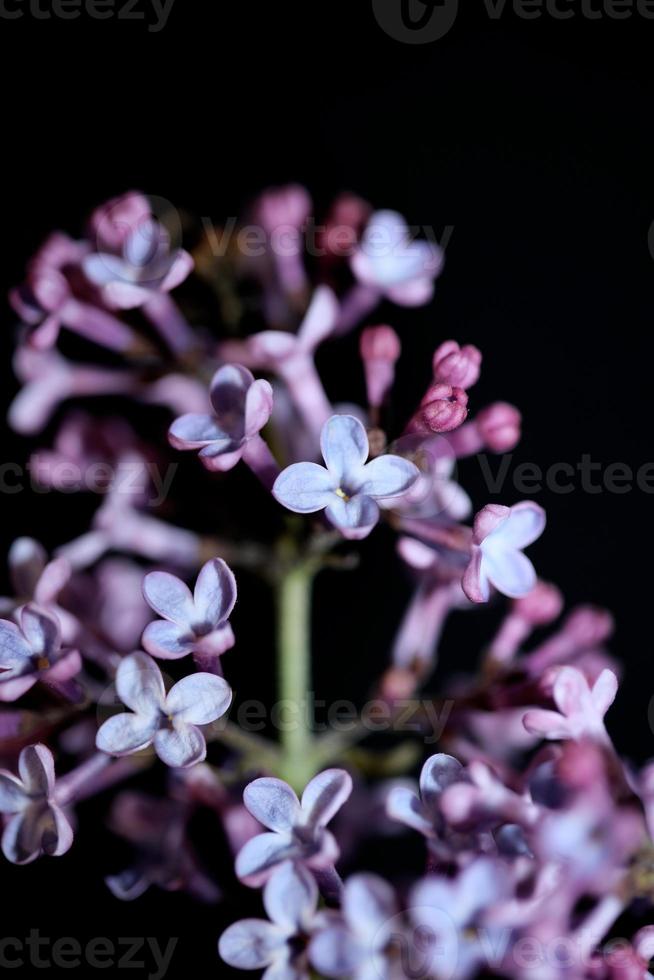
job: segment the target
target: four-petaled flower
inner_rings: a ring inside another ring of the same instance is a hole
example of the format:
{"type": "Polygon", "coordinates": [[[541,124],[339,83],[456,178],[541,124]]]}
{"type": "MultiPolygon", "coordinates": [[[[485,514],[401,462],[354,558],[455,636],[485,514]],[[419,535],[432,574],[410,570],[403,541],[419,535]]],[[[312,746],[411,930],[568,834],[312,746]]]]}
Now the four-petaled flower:
{"type": "Polygon", "coordinates": [[[518,598],[529,593],[536,584],[536,573],[530,560],[522,553],[523,549],[538,539],[544,530],[546,519],[544,510],[534,502],[524,501],[510,507],[491,504],[482,509],[475,517],[471,560],[463,577],[462,586],[469,599],[474,602],[485,602],[489,600],[491,586],[510,598],[518,598]]]}
{"type": "Polygon", "coordinates": [[[321,973],[329,977],[350,977],[356,980],[367,980],[405,976],[404,972],[393,973],[393,962],[400,952],[398,939],[402,942],[402,934],[398,935],[399,913],[394,893],[390,885],[377,875],[362,873],[353,876],[344,884],[342,918],[318,931],[311,942],[309,952],[312,965],[321,973]]]}
{"type": "Polygon", "coordinates": [[[378,499],[400,496],[410,488],[420,475],[418,468],[410,461],[392,454],[380,456],[367,463],[369,446],[366,430],[360,421],[351,415],[335,415],[328,420],[321,432],[321,449],[326,467],[310,462],[292,464],[279,475],[273,487],[273,494],[282,505],[297,513],[311,513],[325,509],[327,518],[346,538],[361,539],[368,535],[379,519],[378,499]]]}
{"type": "Polygon", "coordinates": [[[142,640],[144,647],[152,656],[163,659],[178,659],[192,652],[201,666],[206,666],[234,645],[235,639],[228,619],[236,602],[237,590],[234,575],[222,559],[212,559],[203,566],[197,578],[193,594],[183,581],[168,572],[156,571],[146,574],[143,583],[143,593],[147,602],[163,619],[150,623],[145,629],[142,640]]]}
{"type": "Polygon", "coordinates": [[[225,931],[219,940],[219,953],[223,960],[233,967],[244,970],[266,969],[262,980],[308,980],[309,972],[306,956],[306,943],[321,918],[317,912],[318,888],[312,875],[300,865],[288,860],[277,868],[266,884],[263,895],[264,907],[271,921],[260,919],[247,919],[236,922],[225,931]]]}
{"type": "Polygon", "coordinates": [[[264,379],[255,380],[249,369],[237,364],[226,364],[215,373],[210,388],[210,398],[214,414],[185,414],[174,421],[169,431],[169,440],[174,447],[181,450],[200,450],[199,457],[206,469],[216,471],[226,471],[234,467],[242,457],[250,440],[256,437],[269,420],[273,405],[273,395],[271,385],[264,379]]]}
{"type": "Polygon", "coordinates": [[[186,768],[204,760],[206,753],[206,742],[203,734],[197,726],[211,724],[227,711],[232,699],[231,689],[223,678],[207,673],[198,673],[187,676],[175,684],[167,694],[159,667],[148,655],[137,652],[126,657],[121,661],[116,674],[116,690],[120,700],[134,713],[123,713],[112,716],[100,727],[96,737],[96,747],[107,754],[119,756],[135,753],[153,744],[156,753],[163,762],[171,767],[186,768]]]}
{"type": "Polygon", "coordinates": [[[338,769],[328,769],[319,774],[308,783],[300,801],[291,787],[279,778],[265,777],[254,780],[244,790],[244,803],[251,814],[272,832],[256,836],[248,841],[238,854],[236,861],[236,873],[246,884],[256,887],[266,881],[275,867],[285,860],[299,861],[309,868],[322,869],[331,867],[340,854],[334,837],[325,827],[349,797],[352,790],[352,779],[346,771],[338,769]]]}
{"type": "MultiPolygon", "coordinates": [[[[143,199],[145,207],[141,213],[134,212],[127,223],[124,236],[119,235],[114,242],[98,241],[99,251],[89,253],[82,261],[83,270],[89,281],[99,288],[104,301],[111,307],[125,309],[135,308],[146,304],[156,293],[168,293],[186,279],[193,267],[193,258],[183,249],[171,249],[170,236],[166,230],[149,212],[147,202],[143,199]],[[104,246],[114,244],[115,251],[106,251],[104,246]]],[[[110,202],[105,208],[110,209],[118,202],[110,202]]],[[[109,227],[106,221],[102,227],[109,227]]]]}
{"type": "Polygon", "coordinates": [[[55,776],[53,756],[45,745],[37,744],[24,748],[20,753],[18,765],[19,778],[6,771],[0,771],[0,812],[9,816],[2,838],[2,850],[6,858],[14,864],[28,864],[43,854],[51,856],[61,856],[69,850],[73,841],[73,831],[67,818],[55,800],[55,776]]]}
{"type": "Polygon", "coordinates": [[[443,250],[433,242],[411,240],[410,231],[404,219],[399,213],[389,210],[383,210],[373,214],[364,232],[360,246],[351,257],[351,268],[358,281],[363,285],[377,290],[389,299],[401,306],[417,306],[428,302],[434,294],[434,280],[441,272],[444,261],[443,250]]]}
{"type": "Polygon", "coordinates": [[[604,724],[604,716],[616,697],[618,684],[615,674],[607,668],[603,670],[592,687],[582,671],[566,665],[558,670],[553,684],[552,697],[558,710],[532,709],[525,714],[523,721],[525,728],[531,733],[550,740],[592,738],[604,741],[608,738],[604,724]]]}
{"type": "Polygon", "coordinates": [[[20,627],[8,620],[0,620],[0,701],[15,701],[33,686],[38,680],[74,698],[77,693],[77,685],[72,683],[72,678],[81,670],[81,659],[78,651],[62,648],[60,623],[55,616],[31,602],[20,609],[19,617],[20,627]]]}
{"type": "Polygon", "coordinates": [[[390,792],[387,801],[387,812],[390,817],[421,833],[428,838],[440,836],[446,827],[439,806],[441,796],[448,787],[458,783],[468,782],[468,777],[464,768],[458,760],[446,754],[440,753],[429,758],[422,767],[419,783],[419,796],[407,786],[396,786],[390,792]]]}

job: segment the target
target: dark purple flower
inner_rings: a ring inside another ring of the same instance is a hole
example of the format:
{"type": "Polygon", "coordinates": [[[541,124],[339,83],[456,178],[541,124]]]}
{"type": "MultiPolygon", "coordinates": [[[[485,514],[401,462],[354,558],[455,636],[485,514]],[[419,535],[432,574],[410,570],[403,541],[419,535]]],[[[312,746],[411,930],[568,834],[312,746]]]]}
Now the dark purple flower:
{"type": "Polygon", "coordinates": [[[55,776],[53,756],[45,745],[37,744],[24,748],[20,754],[18,766],[18,777],[6,771],[0,771],[0,812],[8,816],[2,839],[2,849],[6,858],[14,864],[28,864],[43,854],[51,856],[61,856],[69,850],[73,841],[73,831],[68,820],[55,799],[55,776]]]}
{"type": "Polygon", "coordinates": [[[56,616],[31,602],[20,609],[19,618],[20,626],[7,620],[0,620],[0,701],[14,701],[40,681],[63,692],[68,691],[72,697],[77,694],[76,685],[71,685],[72,679],[81,670],[81,659],[78,651],[61,648],[61,626],[56,616]]]}

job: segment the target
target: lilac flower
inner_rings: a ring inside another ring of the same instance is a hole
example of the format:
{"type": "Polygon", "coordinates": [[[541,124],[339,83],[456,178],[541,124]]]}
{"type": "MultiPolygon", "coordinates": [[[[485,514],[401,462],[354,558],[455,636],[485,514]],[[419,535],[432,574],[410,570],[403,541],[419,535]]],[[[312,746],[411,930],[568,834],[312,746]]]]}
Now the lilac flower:
{"type": "Polygon", "coordinates": [[[184,281],[193,268],[193,261],[190,255],[182,249],[171,250],[170,236],[164,227],[152,216],[146,198],[141,198],[141,207],[133,208],[134,195],[127,195],[107,203],[96,214],[94,221],[98,235],[97,250],[85,256],[82,264],[86,276],[100,290],[108,306],[125,309],[139,307],[151,300],[153,295],[159,292],[167,293],[184,281]],[[105,249],[113,244],[111,252],[105,249]],[[124,221],[122,230],[119,224],[124,221]]]}
{"type": "Polygon", "coordinates": [[[489,597],[491,585],[513,599],[529,593],[536,583],[536,573],[530,560],[522,553],[522,549],[534,542],[543,532],[546,520],[545,513],[541,507],[531,501],[524,501],[513,506],[487,505],[475,518],[471,560],[463,579],[463,589],[472,602],[487,602],[489,597]]]}
{"type": "Polygon", "coordinates": [[[326,509],[326,517],[346,538],[359,539],[366,537],[379,520],[379,508],[375,499],[395,497],[405,493],[419,477],[419,471],[413,463],[401,457],[388,454],[366,463],[369,453],[369,446],[365,428],[359,420],[350,415],[335,415],[324,425],[321,435],[321,448],[326,468],[312,462],[295,463],[286,468],[275,481],[272,493],[282,505],[295,512],[306,514],[326,509]]]}
{"type": "Polygon", "coordinates": [[[486,915],[506,897],[509,889],[509,880],[505,869],[499,862],[480,855],[453,879],[431,876],[425,878],[415,886],[410,895],[409,912],[414,925],[420,929],[423,942],[422,957],[423,976],[463,979],[472,975],[483,958],[484,952],[475,928],[484,925],[485,938],[490,945],[493,941],[492,928],[484,924],[486,915]]]}
{"type": "Polygon", "coordinates": [[[72,679],[81,670],[81,659],[78,650],[61,649],[61,626],[56,616],[31,602],[20,609],[19,617],[20,627],[7,620],[0,620],[0,701],[16,701],[39,680],[73,699],[78,697],[78,687],[72,679]]]}
{"type": "Polygon", "coordinates": [[[234,645],[235,639],[228,619],[236,602],[237,590],[234,575],[222,559],[212,559],[204,565],[199,573],[193,595],[184,582],[170,573],[159,571],[148,573],[143,580],[143,593],[148,604],[163,618],[148,625],[143,635],[143,646],[153,656],[163,659],[178,659],[193,652],[201,663],[213,661],[234,645]]]}
{"type": "Polygon", "coordinates": [[[255,380],[248,369],[237,364],[228,364],[220,368],[214,375],[210,388],[210,396],[214,414],[186,414],[175,420],[169,431],[169,440],[174,447],[181,450],[200,450],[199,457],[206,469],[217,471],[226,471],[234,467],[247,451],[248,445],[259,433],[269,420],[273,405],[272,389],[269,383],[263,379],[255,380]]]}
{"type": "Polygon", "coordinates": [[[233,693],[224,679],[208,673],[198,673],[185,677],[174,685],[167,695],[159,667],[150,657],[142,653],[133,653],[121,661],[116,674],[116,690],[120,699],[134,713],[124,713],[112,716],[99,729],[96,740],[97,748],[108,754],[119,756],[135,753],[153,744],[156,753],[167,766],[182,768],[194,765],[206,758],[206,742],[198,726],[210,724],[227,712],[233,693]]]}
{"type": "Polygon", "coordinates": [[[10,302],[29,329],[28,340],[32,347],[43,350],[51,348],[56,344],[61,328],[65,326],[89,340],[116,351],[137,350],[139,345],[131,328],[100,307],[99,297],[80,282],[80,265],[87,251],[86,243],[76,242],[61,233],[54,233],[44,242],[28,266],[26,282],[10,293],[10,302]]]}
{"type": "Polygon", "coordinates": [[[443,833],[444,823],[439,807],[440,798],[445,789],[453,784],[468,781],[468,777],[461,763],[453,757],[442,753],[432,756],[423,766],[419,780],[420,796],[406,786],[395,786],[389,794],[387,801],[387,811],[389,816],[430,838],[443,833]]]}
{"type": "Polygon", "coordinates": [[[50,751],[45,745],[37,744],[26,747],[21,751],[18,764],[19,777],[4,770],[0,771],[0,812],[9,816],[2,838],[2,850],[6,858],[14,864],[28,864],[43,854],[51,856],[61,856],[69,850],[73,841],[73,831],[68,820],[56,802],[54,761],[50,751]]]}
{"type": "Polygon", "coordinates": [[[238,854],[236,861],[236,874],[247,884],[256,887],[268,879],[273,868],[288,859],[300,862],[312,869],[331,868],[339,853],[335,839],[325,828],[348,798],[352,790],[352,780],[348,773],[339,769],[328,769],[317,775],[307,784],[300,801],[290,786],[280,779],[265,777],[253,781],[245,788],[244,801],[247,808],[269,831],[251,839],[238,854]]]}
{"type": "Polygon", "coordinates": [[[604,716],[615,699],[618,687],[617,678],[611,670],[604,669],[592,687],[579,669],[565,666],[557,671],[551,695],[559,711],[532,709],[524,715],[524,727],[531,733],[551,740],[592,738],[605,742],[608,738],[604,724],[604,716]]]}
{"type": "Polygon", "coordinates": [[[409,229],[403,217],[395,211],[385,210],[373,214],[365,230],[359,247],[351,259],[351,268],[360,284],[372,288],[399,305],[406,306],[418,306],[430,301],[434,291],[434,280],[442,270],[444,258],[442,249],[434,243],[425,241],[411,241],[409,229]]]}
{"type": "Polygon", "coordinates": [[[236,922],[223,933],[219,942],[219,953],[223,960],[231,966],[243,970],[265,969],[263,980],[309,980],[309,969],[306,957],[307,940],[321,919],[317,914],[318,889],[314,879],[301,865],[286,860],[273,872],[264,889],[263,902],[270,921],[259,919],[247,919],[236,922]]]}
{"type": "Polygon", "coordinates": [[[46,551],[39,542],[26,536],[15,540],[11,546],[8,557],[9,572],[16,598],[0,597],[0,613],[9,616],[20,606],[28,602],[33,602],[54,614],[62,627],[62,634],[66,642],[72,642],[78,626],[76,619],[58,604],[58,597],[69,581],[72,570],[66,558],[58,558],[48,561],[46,551]]]}
{"type": "Polygon", "coordinates": [[[316,932],[309,949],[310,961],[317,970],[328,977],[350,977],[356,980],[389,979],[406,975],[395,971],[398,951],[395,946],[397,938],[399,912],[393,890],[381,877],[363,872],[348,879],[344,887],[341,921],[337,920],[316,932]]]}

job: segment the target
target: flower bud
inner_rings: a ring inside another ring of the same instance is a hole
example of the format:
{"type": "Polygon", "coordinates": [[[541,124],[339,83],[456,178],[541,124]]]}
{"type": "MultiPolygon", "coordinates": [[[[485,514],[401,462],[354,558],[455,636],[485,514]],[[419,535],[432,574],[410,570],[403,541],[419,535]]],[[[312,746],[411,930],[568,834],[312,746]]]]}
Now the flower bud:
{"type": "Polygon", "coordinates": [[[300,185],[293,184],[281,187],[271,188],[263,192],[255,205],[255,214],[265,231],[271,234],[280,228],[288,226],[299,230],[307,220],[311,212],[312,204],[310,196],[306,189],[300,185]]]}
{"type": "Polygon", "coordinates": [[[559,616],[563,607],[563,596],[557,587],[551,584],[539,581],[533,590],[525,596],[514,601],[513,606],[514,611],[519,617],[535,627],[549,624],[559,616]]]}
{"type": "Polygon", "coordinates": [[[363,331],[360,341],[360,353],[364,364],[368,401],[370,406],[376,408],[382,404],[393,383],[395,375],[395,364],[400,354],[401,348],[398,336],[390,326],[381,325],[374,327],[370,327],[363,331]]]}
{"type": "Polygon", "coordinates": [[[479,433],[486,447],[492,451],[500,453],[513,450],[521,438],[521,413],[513,406],[507,403],[500,402],[491,405],[481,411],[475,421],[479,433]]]}
{"type": "Polygon", "coordinates": [[[444,384],[433,384],[423,399],[418,416],[419,421],[425,429],[436,433],[449,432],[459,427],[466,419],[468,412],[467,404],[468,398],[467,394],[462,388],[454,387],[444,384]]]}
{"type": "Polygon", "coordinates": [[[469,345],[462,347],[455,341],[447,341],[439,346],[434,355],[433,362],[434,377],[435,381],[466,389],[475,384],[479,377],[482,357],[481,353],[476,347],[469,345]]]}
{"type": "Polygon", "coordinates": [[[591,606],[581,606],[571,612],[564,624],[564,629],[578,648],[587,648],[596,646],[602,643],[610,637],[614,630],[614,619],[607,610],[591,606]]]}

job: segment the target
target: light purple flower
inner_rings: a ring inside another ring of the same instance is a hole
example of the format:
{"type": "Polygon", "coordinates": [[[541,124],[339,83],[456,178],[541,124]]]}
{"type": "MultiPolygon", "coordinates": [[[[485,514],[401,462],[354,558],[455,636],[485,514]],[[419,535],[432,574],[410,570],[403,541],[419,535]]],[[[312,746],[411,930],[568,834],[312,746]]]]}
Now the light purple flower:
{"type": "Polygon", "coordinates": [[[348,798],[352,790],[352,780],[348,773],[340,769],[329,769],[320,773],[307,784],[300,801],[290,786],[282,780],[271,777],[256,779],[245,788],[243,800],[250,813],[272,832],[260,834],[247,842],[236,858],[236,874],[247,884],[257,887],[268,879],[272,870],[283,861],[291,859],[313,869],[330,868],[340,854],[335,839],[325,828],[348,798]]]}
{"type": "Polygon", "coordinates": [[[406,306],[417,306],[428,302],[434,293],[434,280],[441,272],[444,260],[443,250],[435,243],[424,241],[412,241],[409,228],[400,213],[384,209],[373,214],[365,230],[359,247],[351,258],[351,268],[360,284],[372,288],[399,305],[406,306]]]}
{"type": "Polygon", "coordinates": [[[187,676],[178,682],[166,693],[161,672],[155,662],[145,654],[137,652],[126,657],[121,661],[116,674],[116,690],[120,700],[134,713],[122,713],[111,717],[100,727],[96,739],[97,748],[111,755],[122,756],[140,751],[153,744],[156,753],[163,762],[171,767],[184,768],[203,761],[206,756],[206,742],[203,734],[197,726],[207,725],[217,720],[227,711],[232,699],[231,689],[224,679],[208,673],[198,673],[187,676]]]}
{"type": "Polygon", "coordinates": [[[73,831],[65,815],[55,801],[55,776],[53,756],[45,745],[37,744],[26,747],[21,751],[18,764],[19,777],[4,770],[0,771],[0,811],[9,817],[2,838],[2,850],[6,858],[14,864],[28,864],[43,854],[51,856],[61,856],[69,850],[73,841],[73,831]]]}
{"type": "Polygon", "coordinates": [[[142,306],[152,299],[153,294],[169,292],[186,279],[193,267],[193,261],[190,255],[182,249],[172,249],[169,233],[149,212],[149,206],[146,213],[134,213],[122,240],[115,242],[115,251],[102,250],[103,242],[98,243],[101,250],[92,252],[83,258],[82,266],[87,277],[100,290],[104,300],[110,307],[128,309],[142,306]]]}
{"type": "Polygon", "coordinates": [[[593,738],[605,742],[608,738],[604,724],[604,716],[615,699],[618,688],[617,678],[611,670],[605,668],[592,686],[582,672],[574,667],[565,666],[558,670],[553,684],[552,697],[559,711],[532,709],[524,715],[524,725],[528,732],[550,740],[593,738]]]}
{"type": "Polygon", "coordinates": [[[394,893],[390,885],[377,875],[362,873],[348,879],[344,887],[342,910],[342,918],[319,930],[311,941],[309,952],[311,963],[320,973],[330,977],[350,977],[354,980],[388,980],[406,974],[395,972],[398,950],[396,945],[399,913],[394,893]]]}
{"type": "Polygon", "coordinates": [[[223,933],[219,942],[219,953],[223,960],[231,966],[243,970],[265,969],[264,980],[309,980],[309,970],[306,958],[306,942],[320,920],[317,914],[318,890],[314,878],[300,865],[287,860],[275,870],[266,884],[263,895],[264,906],[270,920],[247,919],[236,922],[223,933]]]}
{"type": "Polygon", "coordinates": [[[474,602],[485,602],[489,600],[491,586],[512,599],[527,595],[536,584],[536,573],[530,560],[522,553],[522,549],[533,543],[544,531],[546,520],[545,512],[540,506],[530,501],[523,501],[511,507],[491,504],[482,509],[475,518],[471,560],[464,575],[462,584],[467,597],[474,602]]]}
{"type": "Polygon", "coordinates": [[[256,380],[248,369],[238,364],[228,364],[220,368],[215,374],[211,383],[210,396],[214,414],[186,414],[175,420],[169,430],[169,440],[174,447],[181,450],[200,450],[199,458],[208,470],[225,471],[234,467],[243,456],[249,441],[253,439],[267,423],[271,415],[273,402],[272,388],[268,382],[262,379],[256,380]]]}
{"type": "Polygon", "coordinates": [[[237,594],[236,579],[223,559],[212,559],[204,565],[198,576],[193,594],[185,583],[170,573],[159,571],[148,573],[143,580],[143,593],[148,604],[163,618],[148,625],[143,635],[143,646],[153,656],[162,659],[178,659],[192,653],[202,662],[214,660],[234,645],[235,639],[228,619],[235,605],[237,594]]]}
{"type": "Polygon", "coordinates": [[[16,608],[28,602],[33,602],[53,613],[59,621],[65,642],[72,643],[78,624],[74,617],[58,605],[58,597],[69,581],[72,570],[66,558],[58,558],[48,561],[47,554],[41,544],[35,540],[27,537],[22,537],[15,540],[11,546],[8,557],[9,572],[16,598],[0,597],[0,614],[7,616],[13,614],[16,608]]]}
{"type": "Polygon", "coordinates": [[[21,608],[19,615],[20,627],[8,620],[0,620],[0,701],[16,701],[39,680],[75,700],[78,695],[78,686],[72,679],[81,670],[81,659],[78,650],[63,649],[61,645],[61,626],[56,616],[31,602],[21,608]]]}
{"type": "Polygon", "coordinates": [[[272,493],[282,505],[297,513],[307,514],[325,509],[327,518],[346,538],[359,539],[366,537],[380,518],[377,499],[398,496],[406,492],[419,477],[419,470],[413,463],[401,457],[390,454],[378,457],[368,463],[369,447],[366,431],[361,422],[352,415],[335,415],[324,425],[321,435],[321,451],[327,467],[311,462],[296,463],[286,468],[275,481],[272,493]]]}
{"type": "Polygon", "coordinates": [[[464,768],[460,762],[451,756],[441,753],[430,757],[423,766],[419,782],[420,791],[419,796],[407,786],[396,786],[390,792],[387,801],[387,812],[389,816],[429,838],[442,835],[445,829],[445,823],[439,807],[441,796],[449,786],[459,783],[467,783],[469,779],[464,768]]]}

